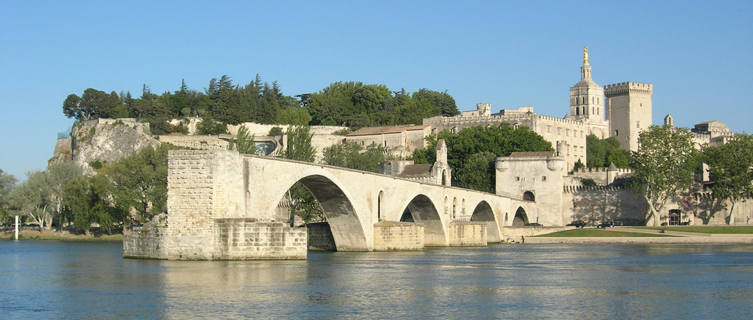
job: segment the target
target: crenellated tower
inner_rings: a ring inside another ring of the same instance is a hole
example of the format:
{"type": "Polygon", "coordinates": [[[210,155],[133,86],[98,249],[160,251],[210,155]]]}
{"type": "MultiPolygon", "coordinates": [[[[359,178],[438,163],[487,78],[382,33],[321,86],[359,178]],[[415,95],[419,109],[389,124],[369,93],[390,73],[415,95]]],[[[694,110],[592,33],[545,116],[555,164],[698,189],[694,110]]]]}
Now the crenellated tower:
{"type": "Polygon", "coordinates": [[[570,88],[570,111],[569,118],[573,118],[579,120],[596,123],[602,123],[604,120],[604,108],[603,101],[604,89],[592,80],[592,70],[589,61],[589,53],[587,47],[584,47],[583,54],[583,64],[581,68],[581,80],[570,88]]]}
{"type": "Polygon", "coordinates": [[[638,139],[640,132],[649,128],[652,123],[652,99],[653,85],[649,83],[635,82],[622,82],[624,83],[611,84],[605,86],[607,113],[607,119],[609,123],[610,136],[616,137],[620,144],[621,148],[631,151],[637,151],[638,147],[638,139]]]}

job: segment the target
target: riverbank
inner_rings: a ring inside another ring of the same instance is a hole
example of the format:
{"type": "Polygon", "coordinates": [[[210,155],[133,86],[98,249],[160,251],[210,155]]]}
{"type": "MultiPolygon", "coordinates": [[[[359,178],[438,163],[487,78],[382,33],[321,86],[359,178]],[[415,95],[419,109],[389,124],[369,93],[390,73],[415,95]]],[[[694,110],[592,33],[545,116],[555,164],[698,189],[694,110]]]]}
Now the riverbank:
{"type": "MultiPolygon", "coordinates": [[[[121,234],[105,235],[107,234],[98,235],[90,234],[92,235],[75,234],[65,231],[61,232],[55,231],[40,231],[24,230],[19,232],[19,240],[44,240],[69,241],[114,242],[121,242],[123,238],[121,234]]],[[[0,232],[0,239],[5,240],[14,240],[14,232],[0,232]]]]}
{"type": "Polygon", "coordinates": [[[524,243],[571,243],[575,244],[582,243],[645,243],[668,244],[753,244],[753,235],[743,233],[715,234],[691,232],[679,229],[671,230],[673,231],[641,227],[615,227],[617,228],[595,229],[583,229],[566,231],[526,238],[524,243]]]}
{"type": "Polygon", "coordinates": [[[525,238],[525,244],[549,244],[553,243],[574,244],[600,243],[607,244],[613,243],[618,244],[622,243],[635,244],[727,244],[753,244],[753,237],[718,237],[713,237],[535,237],[525,238]]]}

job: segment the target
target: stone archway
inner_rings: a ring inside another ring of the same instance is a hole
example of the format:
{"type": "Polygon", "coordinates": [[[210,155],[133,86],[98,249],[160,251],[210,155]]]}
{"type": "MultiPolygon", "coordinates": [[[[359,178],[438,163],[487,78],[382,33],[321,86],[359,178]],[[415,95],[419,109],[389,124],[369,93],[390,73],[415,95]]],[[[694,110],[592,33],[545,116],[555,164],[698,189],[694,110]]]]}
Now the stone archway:
{"type": "Polygon", "coordinates": [[[482,221],[487,223],[487,242],[501,242],[501,237],[498,223],[491,207],[486,201],[481,201],[474,210],[470,219],[472,221],[482,221]]]}
{"type": "Polygon", "coordinates": [[[529,222],[525,209],[522,208],[524,207],[519,207],[516,212],[512,222],[512,226],[515,227],[520,227],[524,226],[529,223],[529,222]]]}
{"type": "Polygon", "coordinates": [[[309,175],[298,180],[305,188],[309,190],[314,197],[319,203],[329,226],[337,251],[363,251],[368,250],[365,233],[358,217],[350,201],[340,187],[328,178],[321,175],[309,175]]]}
{"type": "Polygon", "coordinates": [[[401,221],[409,222],[411,220],[424,226],[424,242],[426,246],[447,246],[447,238],[446,233],[438,212],[432,201],[425,195],[419,194],[412,199],[405,207],[401,221]]]}
{"type": "Polygon", "coordinates": [[[531,191],[525,191],[523,195],[523,200],[535,202],[535,194],[531,191]]]}

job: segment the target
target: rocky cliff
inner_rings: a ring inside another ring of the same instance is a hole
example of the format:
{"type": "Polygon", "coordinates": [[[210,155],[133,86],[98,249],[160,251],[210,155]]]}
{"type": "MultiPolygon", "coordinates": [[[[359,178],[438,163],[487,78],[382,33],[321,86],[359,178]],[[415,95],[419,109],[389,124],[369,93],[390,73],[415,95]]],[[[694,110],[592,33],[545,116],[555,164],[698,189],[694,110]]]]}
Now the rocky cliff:
{"type": "MultiPolygon", "coordinates": [[[[76,123],[72,129],[70,141],[71,158],[89,174],[93,173],[92,165],[112,163],[128,156],[146,146],[158,146],[160,142],[152,137],[148,123],[137,122],[133,119],[96,119],[76,123]]],[[[53,159],[62,157],[56,153],[53,159]]],[[[59,140],[58,143],[66,143],[59,140]]]]}

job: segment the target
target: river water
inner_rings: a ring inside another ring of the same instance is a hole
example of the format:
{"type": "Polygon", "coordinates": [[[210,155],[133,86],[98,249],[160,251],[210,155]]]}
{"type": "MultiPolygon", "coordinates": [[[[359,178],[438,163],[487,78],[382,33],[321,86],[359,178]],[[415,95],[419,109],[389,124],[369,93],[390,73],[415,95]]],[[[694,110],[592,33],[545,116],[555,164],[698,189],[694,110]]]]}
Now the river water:
{"type": "Polygon", "coordinates": [[[330,253],[310,252],[307,261],[166,261],[122,259],[120,243],[86,243],[42,241],[0,241],[0,319],[109,319],[136,318],[140,319],[241,318],[356,318],[503,319],[540,318],[563,319],[751,319],[753,315],[753,245],[491,245],[487,248],[434,248],[418,252],[358,253],[330,253]]]}

